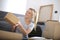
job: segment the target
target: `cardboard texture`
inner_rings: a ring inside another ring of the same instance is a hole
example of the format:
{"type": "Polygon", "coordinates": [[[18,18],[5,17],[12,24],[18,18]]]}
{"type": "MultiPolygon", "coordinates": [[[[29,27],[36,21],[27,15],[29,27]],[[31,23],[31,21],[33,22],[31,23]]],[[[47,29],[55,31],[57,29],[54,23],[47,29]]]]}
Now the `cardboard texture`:
{"type": "Polygon", "coordinates": [[[12,25],[14,25],[20,20],[12,13],[7,13],[7,15],[3,18],[12,25]]]}
{"type": "Polygon", "coordinates": [[[56,21],[48,21],[47,23],[46,21],[46,26],[43,33],[43,37],[54,39],[60,39],[60,23],[56,21]]]}

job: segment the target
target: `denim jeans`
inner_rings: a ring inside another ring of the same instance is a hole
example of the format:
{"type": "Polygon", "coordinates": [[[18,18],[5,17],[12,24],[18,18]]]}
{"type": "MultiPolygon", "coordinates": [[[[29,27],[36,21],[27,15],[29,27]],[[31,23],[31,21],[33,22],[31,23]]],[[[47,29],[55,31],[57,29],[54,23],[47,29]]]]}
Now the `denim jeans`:
{"type": "MultiPolygon", "coordinates": [[[[28,35],[24,35],[23,33],[23,37],[22,40],[28,40],[28,35]]],[[[17,33],[21,33],[19,28],[17,27],[16,26],[15,32],[17,33]]]]}
{"type": "Polygon", "coordinates": [[[28,37],[27,36],[23,36],[23,39],[21,40],[28,40],[28,37]]]}

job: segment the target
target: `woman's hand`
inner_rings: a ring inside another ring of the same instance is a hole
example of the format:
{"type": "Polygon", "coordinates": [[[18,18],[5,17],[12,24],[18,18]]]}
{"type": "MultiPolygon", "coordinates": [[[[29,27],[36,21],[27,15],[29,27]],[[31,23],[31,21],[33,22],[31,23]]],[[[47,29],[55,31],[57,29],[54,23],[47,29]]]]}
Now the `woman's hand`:
{"type": "Polygon", "coordinates": [[[16,30],[15,29],[19,24],[18,23],[12,26],[12,31],[16,30]]]}
{"type": "Polygon", "coordinates": [[[18,23],[12,26],[14,27],[14,28],[19,25],[18,23]]]}
{"type": "Polygon", "coordinates": [[[21,22],[16,23],[21,26],[22,26],[21,22]]]}

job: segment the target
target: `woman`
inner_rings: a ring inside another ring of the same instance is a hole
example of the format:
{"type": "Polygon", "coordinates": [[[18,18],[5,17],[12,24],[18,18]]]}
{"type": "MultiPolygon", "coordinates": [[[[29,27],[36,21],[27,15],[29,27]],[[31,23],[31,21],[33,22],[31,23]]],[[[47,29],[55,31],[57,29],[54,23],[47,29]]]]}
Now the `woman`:
{"type": "Polygon", "coordinates": [[[23,39],[28,39],[28,34],[32,31],[34,27],[34,23],[32,23],[33,14],[36,12],[34,9],[30,8],[26,11],[25,18],[24,16],[22,23],[20,20],[15,26],[14,24],[13,28],[17,27],[16,30],[17,33],[22,33],[23,35],[23,39]]]}

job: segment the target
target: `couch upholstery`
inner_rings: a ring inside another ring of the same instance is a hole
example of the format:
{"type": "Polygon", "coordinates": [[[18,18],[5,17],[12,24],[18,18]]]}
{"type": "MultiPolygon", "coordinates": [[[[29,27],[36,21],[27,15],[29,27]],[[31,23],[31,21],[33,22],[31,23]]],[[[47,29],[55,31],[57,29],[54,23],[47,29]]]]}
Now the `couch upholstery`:
{"type": "Polygon", "coordinates": [[[6,40],[21,40],[22,38],[22,34],[18,33],[20,34],[16,33],[10,32],[0,30],[0,39],[3,40],[1,39],[6,40]]]}

